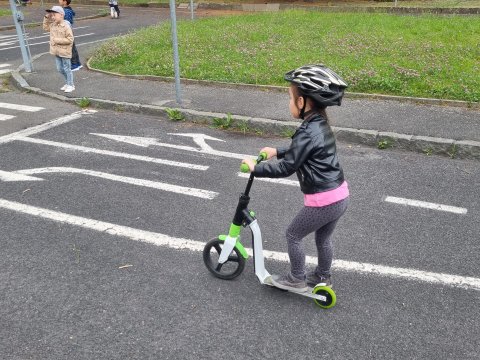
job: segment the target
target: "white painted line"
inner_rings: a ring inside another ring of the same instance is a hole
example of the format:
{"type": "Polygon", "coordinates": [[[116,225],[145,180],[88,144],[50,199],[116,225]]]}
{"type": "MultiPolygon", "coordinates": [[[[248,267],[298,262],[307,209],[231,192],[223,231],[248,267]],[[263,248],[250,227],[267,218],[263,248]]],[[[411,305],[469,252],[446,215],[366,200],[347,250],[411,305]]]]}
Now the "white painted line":
{"type": "Polygon", "coordinates": [[[108,156],[117,157],[140,161],[155,163],[164,165],[180,167],[204,171],[210,167],[205,166],[181,162],[172,161],[163,159],[124,153],[87,147],[45,140],[26,137],[19,138],[19,136],[16,140],[38,144],[57,147],[69,150],[78,151],[88,153],[93,153],[108,156]]]}
{"type": "Polygon", "coordinates": [[[206,140],[225,142],[224,140],[218,139],[205,134],[195,133],[185,133],[181,134],[173,133],[169,135],[189,137],[201,148],[199,149],[188,146],[178,145],[159,142],[156,138],[135,137],[109,134],[91,133],[93,135],[103,137],[120,142],[124,142],[138,146],[147,147],[151,145],[172,148],[217,156],[241,159],[248,157],[253,157],[253,156],[235,153],[214,150],[211,146],[206,143],[206,140]]]}
{"type": "MultiPolygon", "coordinates": [[[[177,249],[202,252],[204,247],[205,243],[188,239],[172,237],[164,234],[146,231],[110,223],[81,217],[1,199],[0,200],[0,208],[45,219],[88,229],[141,242],[177,249]]],[[[417,281],[439,285],[480,291],[480,278],[468,277],[439,273],[428,272],[412,269],[391,267],[379,265],[340,260],[334,260],[333,267],[338,270],[359,273],[417,281]]],[[[288,262],[288,254],[279,252],[264,250],[264,254],[267,259],[284,262],[288,262]]],[[[309,265],[317,265],[316,257],[307,256],[306,261],[309,265]]],[[[247,249],[251,256],[253,250],[247,249]]]]}
{"type": "MultiPolygon", "coordinates": [[[[255,177],[255,181],[260,181],[286,185],[299,187],[300,185],[298,181],[299,180],[292,180],[281,178],[267,178],[255,177]]],[[[240,172],[239,171],[238,176],[244,178],[249,178],[250,174],[251,173],[244,173],[240,172]]]]}
{"type": "MultiPolygon", "coordinates": [[[[0,121],[5,121],[15,118],[15,116],[11,115],[0,114],[0,121]]],[[[0,73],[1,75],[1,71],[0,73]]]]}
{"type": "Polygon", "coordinates": [[[0,75],[5,74],[12,72],[12,70],[10,69],[3,69],[1,70],[0,71],[0,75]]]}
{"type": "Polygon", "coordinates": [[[10,64],[2,63],[4,64],[0,64],[0,68],[8,67],[12,65],[10,64]]]}
{"type": "Polygon", "coordinates": [[[435,210],[449,212],[457,214],[466,214],[468,210],[465,208],[456,207],[452,206],[433,203],[409,199],[387,196],[385,199],[386,202],[409,206],[418,207],[435,210]]]}
{"type": "Polygon", "coordinates": [[[0,144],[9,142],[17,140],[17,139],[36,134],[47,130],[60,125],[70,122],[70,121],[78,119],[83,115],[96,112],[95,110],[90,110],[88,111],[79,111],[53,120],[49,122],[25,129],[12,134],[6,135],[0,137],[0,144]]]}
{"type": "MultiPolygon", "coordinates": [[[[0,47],[0,51],[14,49],[21,47],[18,45],[16,46],[1,48],[0,47]]],[[[47,44],[50,42],[48,41],[43,41],[45,42],[29,43],[29,46],[39,45],[43,44],[47,44]]],[[[88,33],[90,34],[76,35],[75,34],[75,38],[77,38],[94,35],[96,33],[88,33]]]]}
{"type": "MultiPolygon", "coordinates": [[[[217,192],[169,184],[165,183],[142,179],[122,176],[101,172],[90,170],[66,167],[48,167],[46,168],[28,169],[16,171],[10,174],[14,176],[18,174],[29,175],[49,173],[69,173],[86,175],[129,184],[139,186],[147,187],[174,193],[208,199],[214,199],[218,194],[217,192]]],[[[2,178],[2,171],[0,171],[0,181],[2,178]]],[[[8,181],[17,181],[15,180],[5,180],[8,181]]],[[[22,181],[26,181],[23,178],[22,181]]]]}
{"type": "Polygon", "coordinates": [[[0,170],[0,181],[10,182],[19,181],[43,181],[43,179],[25,175],[20,174],[13,172],[8,172],[0,170]]]}
{"type": "Polygon", "coordinates": [[[45,109],[42,107],[38,107],[22,105],[17,104],[5,103],[0,102],[0,108],[22,111],[31,112],[35,112],[45,109]]]}

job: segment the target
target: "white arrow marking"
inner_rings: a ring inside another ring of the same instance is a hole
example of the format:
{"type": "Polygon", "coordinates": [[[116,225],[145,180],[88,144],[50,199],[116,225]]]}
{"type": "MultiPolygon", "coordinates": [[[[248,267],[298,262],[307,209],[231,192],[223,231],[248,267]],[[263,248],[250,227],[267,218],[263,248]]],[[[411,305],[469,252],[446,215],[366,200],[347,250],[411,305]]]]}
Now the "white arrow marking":
{"type": "Polygon", "coordinates": [[[14,141],[21,138],[42,132],[52,128],[69,122],[73,120],[79,119],[83,115],[85,115],[96,112],[96,110],[86,110],[82,111],[79,111],[56,119],[43,124],[42,124],[18,131],[18,132],[2,136],[0,136],[0,144],[9,142],[14,141]]]}
{"type": "Polygon", "coordinates": [[[100,136],[113,140],[127,143],[143,147],[147,147],[151,145],[172,148],[217,156],[240,159],[243,159],[247,157],[252,157],[251,155],[247,155],[227,152],[219,151],[213,149],[204,141],[206,140],[225,141],[203,134],[171,134],[174,135],[192,137],[193,141],[201,148],[199,149],[193,147],[163,143],[160,142],[156,139],[152,138],[136,137],[116,135],[107,134],[91,133],[91,135],[100,136]]]}
{"type": "Polygon", "coordinates": [[[66,167],[48,167],[46,168],[42,168],[19,170],[11,173],[0,171],[0,180],[9,181],[18,181],[41,180],[43,179],[27,176],[28,175],[50,173],[68,173],[79,174],[101,178],[113,181],[151,188],[186,195],[207,199],[212,199],[216,197],[218,193],[206,190],[186,187],[159,182],[148,180],[122,176],[101,172],[90,170],[66,167]]]}
{"type": "Polygon", "coordinates": [[[69,150],[78,151],[88,153],[92,153],[115,157],[123,158],[160,164],[165,165],[187,168],[195,170],[199,170],[204,171],[210,167],[200,165],[178,162],[145,156],[124,153],[81,146],[76,145],[57,142],[27,137],[16,137],[15,140],[50,146],[63,148],[69,150]]]}
{"type": "Polygon", "coordinates": [[[0,108],[4,108],[14,110],[24,111],[31,112],[35,112],[45,109],[42,107],[38,107],[22,105],[8,103],[4,103],[0,102],[0,108]]]}
{"type": "Polygon", "coordinates": [[[0,181],[10,182],[17,181],[43,181],[43,179],[29,176],[16,173],[17,172],[8,172],[0,170],[0,181]]]}
{"type": "MultiPolygon", "coordinates": [[[[205,245],[203,242],[182,238],[178,238],[159,233],[152,232],[115,224],[72,215],[1,199],[0,200],[0,208],[9,210],[45,219],[75,226],[137,241],[175,249],[202,252],[205,245]]],[[[334,260],[332,268],[343,271],[417,281],[445,286],[480,291],[480,278],[468,277],[441,273],[437,273],[405,268],[398,268],[380,265],[341,260],[334,260]]],[[[288,254],[274,251],[264,250],[264,256],[270,260],[288,262],[288,254]]],[[[309,265],[318,265],[317,257],[307,256],[305,261],[309,265]]],[[[247,249],[248,253],[252,256],[252,249],[247,249]]]]}
{"type": "MultiPolygon", "coordinates": [[[[9,120],[14,118],[15,116],[10,115],[0,114],[0,121],[4,121],[9,120]]],[[[0,74],[2,73],[0,70],[0,74]]]]}

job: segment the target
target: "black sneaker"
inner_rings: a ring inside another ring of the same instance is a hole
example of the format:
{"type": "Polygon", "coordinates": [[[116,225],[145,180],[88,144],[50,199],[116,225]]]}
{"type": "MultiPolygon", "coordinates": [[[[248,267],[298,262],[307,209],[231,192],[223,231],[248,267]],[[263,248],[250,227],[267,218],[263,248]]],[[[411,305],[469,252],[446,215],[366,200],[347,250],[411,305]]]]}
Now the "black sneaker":
{"type": "Polygon", "coordinates": [[[320,276],[315,273],[315,271],[311,271],[306,274],[306,282],[308,286],[313,287],[314,287],[319,284],[323,284],[325,286],[332,287],[331,275],[326,275],[320,276]]]}

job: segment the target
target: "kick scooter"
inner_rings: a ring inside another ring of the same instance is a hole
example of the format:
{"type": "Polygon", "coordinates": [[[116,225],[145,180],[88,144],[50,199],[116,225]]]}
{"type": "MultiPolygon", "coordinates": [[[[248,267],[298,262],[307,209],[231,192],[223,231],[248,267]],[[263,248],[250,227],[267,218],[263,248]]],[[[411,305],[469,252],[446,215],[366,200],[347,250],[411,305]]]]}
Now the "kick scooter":
{"type": "MultiPolygon", "coordinates": [[[[221,279],[230,280],[235,278],[243,272],[248,255],[247,251],[240,241],[240,237],[241,227],[249,226],[252,233],[254,268],[255,273],[261,284],[266,285],[273,286],[270,273],[266,270],[264,262],[262,237],[260,227],[253,211],[248,209],[248,205],[250,200],[249,193],[255,176],[251,173],[245,191],[240,196],[233,220],[229,229],[228,235],[221,235],[210,240],[205,246],[203,252],[203,259],[206,266],[211,273],[216,277],[221,279]]],[[[320,283],[313,287],[309,287],[306,292],[291,292],[314,299],[315,304],[322,308],[330,308],[334,306],[336,302],[336,296],[334,291],[324,283],[320,283]]],[[[266,159],[266,153],[260,153],[256,161],[258,163],[266,159]]],[[[242,172],[249,172],[247,164],[242,164],[241,169],[242,172]]]]}

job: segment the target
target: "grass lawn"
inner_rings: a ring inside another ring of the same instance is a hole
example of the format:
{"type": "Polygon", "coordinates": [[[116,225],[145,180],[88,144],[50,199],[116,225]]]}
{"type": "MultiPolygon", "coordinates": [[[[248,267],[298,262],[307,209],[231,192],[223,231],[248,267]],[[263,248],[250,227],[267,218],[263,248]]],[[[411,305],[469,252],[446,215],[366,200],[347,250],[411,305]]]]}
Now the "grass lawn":
{"type": "Polygon", "coordinates": [[[3,16],[11,16],[11,11],[6,9],[0,9],[0,17],[3,16]]]}
{"type": "MultiPolygon", "coordinates": [[[[396,6],[401,7],[439,8],[476,8],[480,7],[480,0],[398,0],[396,6]]],[[[315,6],[336,6],[389,7],[395,7],[394,0],[383,1],[363,0],[322,0],[306,2],[298,1],[292,1],[280,0],[279,3],[288,3],[315,6]]],[[[267,1],[263,0],[194,0],[195,3],[211,3],[234,4],[247,3],[245,4],[256,3],[266,3],[267,1]]],[[[121,0],[120,4],[130,4],[157,3],[168,4],[170,0],[121,0]]],[[[189,3],[190,0],[176,0],[176,4],[183,3],[189,3]]],[[[273,0],[268,2],[274,3],[277,2],[273,0]]]]}
{"type": "MultiPolygon", "coordinates": [[[[181,76],[186,78],[255,84],[284,85],[283,76],[285,72],[303,64],[314,63],[324,63],[342,75],[350,85],[348,91],[462,100],[474,102],[480,101],[480,18],[476,17],[422,15],[418,16],[399,16],[386,14],[326,13],[310,11],[283,11],[275,13],[262,13],[225,17],[198,19],[194,21],[178,21],[178,28],[181,76]]],[[[125,74],[173,76],[173,60],[169,22],[161,25],[140,30],[127,36],[110,41],[99,48],[91,62],[93,67],[125,74]]]]}

